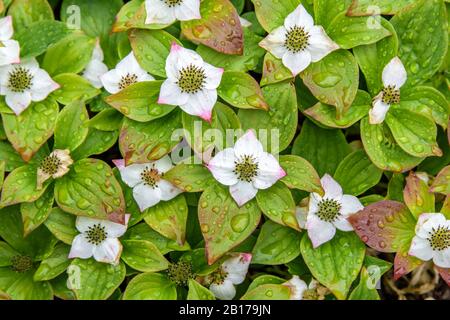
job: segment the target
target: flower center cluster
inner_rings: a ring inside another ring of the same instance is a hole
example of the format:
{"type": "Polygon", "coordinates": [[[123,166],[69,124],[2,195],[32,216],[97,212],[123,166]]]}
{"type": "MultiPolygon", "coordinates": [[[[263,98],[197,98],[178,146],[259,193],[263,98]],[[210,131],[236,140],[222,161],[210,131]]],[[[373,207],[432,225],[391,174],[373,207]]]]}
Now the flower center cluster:
{"type": "Polygon", "coordinates": [[[429,243],[433,250],[440,251],[444,250],[450,247],[450,229],[447,227],[442,226],[438,226],[437,230],[433,228],[428,239],[429,243]]]}
{"type": "Polygon", "coordinates": [[[177,263],[173,263],[169,265],[167,272],[169,279],[173,282],[178,286],[187,286],[189,279],[194,279],[195,275],[192,271],[192,264],[188,262],[182,261],[178,261],[177,263]]]}
{"type": "Polygon", "coordinates": [[[245,155],[238,161],[235,161],[235,168],[233,172],[237,175],[238,179],[242,181],[251,182],[256,175],[257,177],[258,169],[258,164],[253,156],[245,155]]]}
{"type": "Polygon", "coordinates": [[[391,105],[392,104],[396,104],[400,103],[400,90],[395,87],[396,86],[390,85],[383,89],[382,101],[387,104],[391,105]]]}
{"type": "Polygon", "coordinates": [[[219,285],[223,283],[226,278],[228,274],[226,271],[221,268],[218,268],[218,269],[209,275],[209,280],[211,284],[215,284],[219,285]]]}
{"type": "Polygon", "coordinates": [[[182,4],[183,0],[161,0],[169,7],[174,7],[179,5],[182,4]]]}
{"type": "Polygon", "coordinates": [[[85,233],[85,237],[87,241],[91,244],[95,245],[99,245],[105,240],[106,240],[108,234],[107,233],[105,229],[105,227],[100,224],[94,224],[96,225],[89,226],[87,231],[85,233]]]}
{"type": "Polygon", "coordinates": [[[153,188],[154,189],[159,186],[157,184],[160,180],[162,175],[159,172],[155,167],[153,164],[152,167],[146,167],[141,173],[141,179],[144,183],[145,184],[153,188]]]}
{"type": "Polygon", "coordinates": [[[308,45],[310,36],[308,32],[305,31],[303,27],[297,26],[292,26],[286,33],[286,37],[284,45],[287,49],[293,53],[297,53],[303,51],[308,45]]]}
{"type": "Polygon", "coordinates": [[[340,214],[341,204],[335,200],[331,199],[324,199],[318,203],[318,209],[317,216],[322,220],[328,222],[332,222],[336,220],[336,219],[340,214]]]}
{"type": "Polygon", "coordinates": [[[16,272],[23,273],[28,271],[32,268],[33,264],[33,263],[32,259],[28,256],[17,255],[12,257],[11,260],[12,269],[16,272]]]}
{"type": "Polygon", "coordinates": [[[137,75],[128,73],[124,77],[123,75],[119,83],[119,89],[121,90],[135,83],[137,83],[138,78],[137,75]]]}
{"type": "Polygon", "coordinates": [[[51,175],[55,174],[58,170],[61,164],[61,162],[59,158],[58,157],[54,155],[50,155],[43,159],[40,164],[40,169],[44,172],[49,175],[51,175]]]}
{"type": "Polygon", "coordinates": [[[206,77],[205,71],[201,68],[191,64],[180,71],[180,76],[177,83],[182,92],[193,94],[203,89],[206,77]]]}
{"type": "Polygon", "coordinates": [[[26,90],[27,90],[31,89],[33,77],[29,70],[21,66],[16,66],[13,71],[9,72],[8,87],[12,92],[21,93],[22,93],[26,90]]]}

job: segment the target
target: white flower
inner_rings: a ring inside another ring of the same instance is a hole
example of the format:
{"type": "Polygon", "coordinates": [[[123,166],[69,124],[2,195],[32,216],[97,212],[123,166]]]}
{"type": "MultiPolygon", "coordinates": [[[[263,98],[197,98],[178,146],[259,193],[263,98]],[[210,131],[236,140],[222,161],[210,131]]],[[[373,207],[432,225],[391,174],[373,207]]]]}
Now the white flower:
{"type": "Polygon", "coordinates": [[[239,16],[239,20],[242,27],[249,27],[253,24],[252,23],[244,18],[240,17],[239,16]]]}
{"type": "Polygon", "coordinates": [[[171,24],[177,20],[184,21],[192,20],[201,18],[200,9],[200,0],[145,0],[146,17],[145,24],[161,24],[166,25],[171,24]]]}
{"type": "Polygon", "coordinates": [[[37,189],[40,190],[42,186],[45,181],[51,178],[59,178],[63,176],[70,171],[69,167],[74,162],[70,156],[70,151],[66,149],[62,150],[56,149],[48,156],[43,159],[40,164],[37,170],[37,189]]]}
{"type": "Polygon", "coordinates": [[[126,167],[123,160],[115,160],[113,161],[119,170],[123,181],[130,187],[133,188],[133,196],[141,211],[143,211],[155,205],[161,201],[168,201],[174,198],[182,192],[182,191],[166,180],[163,179],[164,173],[171,169],[173,165],[170,157],[166,155],[162,158],[152,162],[141,164],[133,164],[126,167]]]}
{"type": "Polygon", "coordinates": [[[115,223],[111,221],[78,216],[76,220],[76,228],[81,233],[73,239],[71,249],[69,254],[69,258],[76,258],[87,259],[93,256],[96,261],[105,263],[118,264],[122,250],[122,246],[118,238],[122,236],[126,231],[128,222],[130,215],[126,213],[125,218],[125,224],[115,223]]]}
{"type": "Polygon", "coordinates": [[[216,298],[223,300],[229,300],[233,299],[236,293],[235,285],[241,284],[245,279],[251,259],[252,259],[252,255],[248,253],[241,253],[226,260],[218,270],[216,270],[211,276],[210,274],[208,278],[211,283],[209,290],[214,294],[216,298]]]}
{"type": "Polygon", "coordinates": [[[103,85],[100,78],[106,73],[108,72],[108,67],[103,63],[104,55],[98,39],[93,51],[91,59],[84,71],[82,76],[92,84],[95,88],[99,89],[103,87],[103,85]]]}
{"type": "Polygon", "coordinates": [[[316,62],[322,59],[332,51],[339,49],[339,46],[329,38],[322,26],[315,26],[313,19],[301,4],[292,12],[288,15],[284,21],[284,25],[273,30],[266,38],[261,41],[259,45],[268,51],[276,57],[282,60],[283,63],[292,73],[295,76],[309,66],[311,62],[316,62]]]}
{"type": "Polygon", "coordinates": [[[233,148],[227,148],[215,155],[209,162],[207,166],[217,181],[224,185],[229,186],[231,195],[240,207],[255,197],[257,193],[258,189],[266,189],[272,186],[278,180],[287,174],[281,167],[275,157],[269,153],[263,151],[262,145],[258,140],[252,130],[250,130],[240,138],[239,138],[233,148]]]}
{"type": "Polygon", "coordinates": [[[100,79],[104,87],[109,93],[113,94],[117,93],[130,85],[138,82],[149,81],[154,80],[153,76],[149,74],[140,66],[133,53],[133,52],[130,53],[116,65],[116,68],[109,71],[101,76],[100,79]]]}
{"type": "Polygon", "coordinates": [[[15,40],[11,39],[14,33],[12,20],[12,16],[8,16],[0,19],[0,66],[2,66],[20,62],[20,47],[19,43],[15,40]]]}
{"type": "Polygon", "coordinates": [[[0,95],[6,96],[5,100],[7,105],[18,115],[28,107],[31,103],[33,101],[37,102],[46,99],[50,93],[58,89],[60,85],[53,81],[46,71],[39,68],[38,62],[33,58],[24,60],[19,64],[11,64],[6,66],[0,67],[0,95]]]}
{"type": "Polygon", "coordinates": [[[308,235],[312,242],[314,249],[333,238],[336,232],[336,228],[342,231],[353,231],[352,225],[348,222],[347,218],[351,215],[363,209],[364,208],[356,196],[348,195],[344,195],[341,187],[330,175],[326,174],[321,178],[321,184],[325,193],[323,197],[316,193],[310,193],[309,208],[306,225],[308,231],[308,235]]]}
{"type": "Polygon", "coordinates": [[[383,122],[389,109],[392,104],[398,104],[400,101],[400,88],[403,86],[407,79],[407,74],[403,64],[398,57],[394,57],[384,68],[382,74],[383,89],[374,99],[372,104],[373,108],[369,111],[369,120],[370,124],[379,124],[383,122]]]}
{"type": "Polygon", "coordinates": [[[167,78],[164,82],[161,87],[158,103],[162,104],[177,105],[185,112],[191,115],[199,116],[206,121],[210,121],[212,110],[217,100],[217,88],[220,84],[223,72],[223,68],[217,68],[205,62],[196,52],[182,47],[174,42],[171,47],[171,51],[167,58],[165,67],[167,78]]]}
{"type": "Polygon", "coordinates": [[[303,300],[306,298],[305,295],[306,291],[315,291],[315,290],[317,286],[317,281],[313,280],[310,282],[309,287],[306,283],[306,282],[299,278],[298,276],[294,275],[290,280],[282,284],[283,285],[289,287],[289,288],[291,292],[290,296],[290,300],[303,300]]]}
{"type": "Polygon", "coordinates": [[[450,268],[450,220],[447,220],[443,214],[439,213],[425,213],[420,215],[415,229],[416,235],[413,239],[410,247],[409,254],[427,262],[432,259],[435,265],[442,268],[450,268]]]}

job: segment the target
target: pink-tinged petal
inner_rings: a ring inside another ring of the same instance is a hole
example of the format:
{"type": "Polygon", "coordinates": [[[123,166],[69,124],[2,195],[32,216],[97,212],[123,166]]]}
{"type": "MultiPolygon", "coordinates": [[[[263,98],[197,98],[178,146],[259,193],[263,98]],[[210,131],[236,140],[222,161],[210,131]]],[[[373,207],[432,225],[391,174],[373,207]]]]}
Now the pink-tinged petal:
{"type": "Polygon", "coordinates": [[[207,63],[204,63],[203,68],[205,72],[206,77],[205,82],[205,88],[208,89],[213,90],[217,88],[220,84],[224,70],[223,68],[218,68],[211,65],[207,63]]]}
{"type": "Polygon", "coordinates": [[[165,173],[174,167],[174,166],[171,159],[169,155],[165,155],[160,159],[153,162],[152,163],[155,167],[160,173],[165,173]]]}
{"type": "Polygon", "coordinates": [[[364,207],[361,203],[357,197],[350,195],[343,195],[342,197],[340,214],[341,213],[344,217],[347,217],[351,215],[356,213],[361,210],[365,208],[364,207]]]}
{"type": "Polygon", "coordinates": [[[342,188],[341,187],[329,174],[325,174],[321,179],[321,184],[323,188],[325,193],[323,198],[336,200],[340,202],[342,198],[343,194],[342,188]]]}
{"type": "Polygon", "coordinates": [[[384,86],[395,86],[398,90],[403,86],[407,79],[407,73],[404,66],[402,62],[398,57],[394,57],[384,68],[382,74],[382,80],[384,86]]]}
{"type": "Polygon", "coordinates": [[[390,105],[383,102],[382,99],[382,93],[380,93],[373,101],[372,105],[372,109],[370,109],[369,114],[369,123],[372,124],[379,124],[383,123],[386,115],[390,107],[390,105]]]}
{"type": "Polygon", "coordinates": [[[287,51],[286,47],[284,46],[286,35],[287,30],[282,26],[275,29],[265,38],[258,45],[268,51],[277,58],[281,59],[287,51]]]}
{"type": "Polygon", "coordinates": [[[184,0],[177,6],[175,6],[175,17],[180,21],[187,21],[191,20],[200,19],[201,18],[200,9],[200,0],[184,0]]]}
{"type": "Polygon", "coordinates": [[[217,90],[209,90],[205,89],[194,94],[190,94],[188,99],[186,103],[182,105],[179,105],[182,110],[187,113],[191,115],[199,116],[206,121],[210,121],[213,108],[217,100],[217,90]]]}
{"type": "Polygon", "coordinates": [[[234,286],[231,281],[226,280],[221,284],[211,284],[209,288],[216,298],[223,300],[232,300],[236,294],[236,290],[234,286]]]}
{"type": "Polygon", "coordinates": [[[76,236],[72,242],[71,249],[68,257],[69,259],[76,258],[86,259],[91,257],[93,254],[94,246],[88,242],[83,234],[80,234],[76,236]]]}
{"type": "Polygon", "coordinates": [[[282,60],[283,64],[290,70],[293,76],[297,75],[304,70],[309,66],[312,60],[310,52],[306,50],[296,53],[291,53],[293,52],[288,51],[283,55],[282,60]]]}
{"type": "Polygon", "coordinates": [[[249,130],[237,140],[234,146],[234,151],[237,158],[247,156],[251,156],[255,158],[255,160],[259,160],[260,155],[264,152],[263,147],[261,143],[257,138],[254,130],[249,130]]]}
{"type": "Polygon", "coordinates": [[[313,27],[314,23],[314,21],[312,17],[301,4],[296,7],[297,8],[286,17],[284,23],[284,27],[289,30],[291,28],[297,26],[304,27],[305,30],[308,31],[313,27]]]}
{"type": "Polygon", "coordinates": [[[238,181],[236,174],[234,172],[236,159],[234,153],[234,148],[228,148],[218,153],[211,159],[207,165],[207,167],[210,171],[215,179],[219,182],[224,185],[230,186],[236,184],[238,181]]]}
{"type": "Polygon", "coordinates": [[[295,275],[288,281],[283,283],[282,285],[289,287],[289,288],[291,292],[290,296],[290,300],[303,300],[303,295],[304,291],[308,289],[308,287],[306,283],[296,275],[295,275]]]}
{"type": "Polygon", "coordinates": [[[232,257],[228,259],[223,263],[221,268],[227,273],[226,279],[230,281],[236,285],[241,284],[245,280],[251,260],[252,255],[247,253],[242,253],[232,257]]]}
{"type": "Polygon", "coordinates": [[[160,188],[161,192],[161,200],[165,201],[169,201],[177,196],[182,193],[182,190],[178,188],[171,183],[165,180],[160,180],[158,183],[158,187],[160,188]]]}
{"type": "Polygon", "coordinates": [[[333,41],[329,37],[326,33],[322,26],[314,26],[310,31],[310,37],[307,49],[310,53],[312,62],[317,62],[321,60],[330,53],[334,51],[339,49],[339,46],[333,41]]]}
{"type": "Polygon", "coordinates": [[[125,166],[125,160],[123,159],[116,159],[112,160],[113,163],[119,170],[124,168],[125,166]]]}
{"type": "Polygon", "coordinates": [[[171,24],[176,20],[174,7],[173,9],[167,6],[164,1],[158,0],[145,0],[146,17],[145,24],[160,24],[164,25],[171,24]]]}
{"type": "Polygon", "coordinates": [[[30,90],[32,101],[41,101],[47,98],[50,93],[60,88],[60,85],[54,81],[52,79],[46,71],[42,69],[38,69],[34,75],[33,84],[30,90]]]}
{"type": "Polygon", "coordinates": [[[314,248],[316,248],[325,243],[331,240],[334,236],[336,232],[336,228],[332,223],[321,220],[317,215],[313,214],[312,215],[308,215],[306,224],[306,228],[308,232],[308,235],[312,243],[314,248]]]}
{"type": "Polygon", "coordinates": [[[155,205],[160,202],[161,198],[161,188],[153,188],[147,185],[142,183],[137,185],[133,189],[133,196],[140,209],[141,212],[145,211],[146,209],[155,205]]]}
{"type": "Polygon", "coordinates": [[[446,249],[441,251],[437,251],[435,252],[433,257],[433,261],[435,265],[441,268],[450,268],[450,248],[448,248],[446,249]]]}
{"type": "Polygon", "coordinates": [[[110,238],[118,238],[120,237],[126,232],[127,228],[127,223],[129,219],[130,215],[128,213],[126,216],[126,223],[124,224],[117,223],[107,220],[103,220],[101,221],[101,225],[105,227],[105,231],[107,232],[107,236],[110,238]]]}
{"type": "Polygon", "coordinates": [[[99,262],[108,263],[115,265],[119,263],[120,256],[122,251],[122,246],[119,240],[115,238],[108,238],[103,241],[100,245],[96,246],[93,253],[94,259],[99,262]]]}
{"type": "Polygon", "coordinates": [[[335,221],[333,222],[334,226],[338,229],[342,231],[348,232],[353,230],[353,228],[349,221],[344,217],[340,217],[335,221]]]}
{"type": "Polygon", "coordinates": [[[134,187],[142,182],[141,175],[142,172],[149,166],[151,166],[151,164],[134,164],[124,167],[118,167],[123,182],[127,184],[130,187],[134,187]]]}
{"type": "Polygon", "coordinates": [[[158,104],[178,105],[177,106],[186,104],[189,98],[189,94],[181,91],[178,85],[169,79],[166,79],[161,86],[160,93],[158,100],[158,104]]]}
{"type": "Polygon", "coordinates": [[[27,91],[26,91],[22,93],[9,92],[6,96],[5,101],[8,106],[13,110],[16,115],[20,115],[24,110],[28,108],[31,103],[31,94],[27,91]]]}
{"type": "Polygon", "coordinates": [[[104,59],[104,54],[100,44],[100,39],[98,38],[96,38],[96,43],[92,53],[91,62],[92,60],[103,61],[104,59]]]}
{"type": "Polygon", "coordinates": [[[257,189],[251,183],[243,181],[239,181],[238,183],[229,187],[231,195],[238,205],[238,206],[242,206],[255,197],[257,193],[257,189]]]}
{"type": "Polygon", "coordinates": [[[20,63],[20,47],[19,43],[15,40],[4,40],[6,41],[2,41],[3,47],[0,47],[0,66],[4,66],[10,64],[15,64],[20,63]]]}
{"type": "Polygon", "coordinates": [[[258,163],[258,174],[255,178],[253,183],[256,188],[261,189],[266,189],[270,187],[274,184],[280,179],[286,175],[285,171],[282,169],[277,160],[272,154],[264,152],[259,154],[258,163]]]}
{"type": "Polygon", "coordinates": [[[12,17],[11,16],[7,16],[5,17],[0,19],[0,42],[11,39],[11,36],[12,38],[14,32],[13,25],[12,17]]]}
{"type": "Polygon", "coordinates": [[[122,77],[116,69],[112,69],[100,77],[102,84],[106,91],[112,94],[117,94],[120,90],[119,84],[121,80],[121,76],[122,77]]]}

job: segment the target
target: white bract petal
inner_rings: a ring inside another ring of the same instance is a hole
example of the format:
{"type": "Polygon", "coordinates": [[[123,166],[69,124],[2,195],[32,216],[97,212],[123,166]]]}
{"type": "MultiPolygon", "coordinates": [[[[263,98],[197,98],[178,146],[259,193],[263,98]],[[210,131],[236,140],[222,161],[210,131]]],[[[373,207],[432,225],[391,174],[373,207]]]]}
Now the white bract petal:
{"type": "Polygon", "coordinates": [[[198,19],[201,19],[200,8],[200,0],[180,0],[179,5],[174,7],[176,19],[180,21],[186,21],[198,19]]]}
{"type": "Polygon", "coordinates": [[[285,66],[292,72],[293,76],[294,76],[298,74],[309,66],[312,60],[312,58],[310,52],[305,50],[306,51],[301,51],[297,53],[286,51],[282,58],[282,61],[285,66]]]}
{"type": "Polygon", "coordinates": [[[12,38],[14,32],[13,27],[13,23],[12,18],[11,16],[7,16],[5,17],[0,19],[0,42],[3,41],[8,40],[12,38]]]}
{"type": "Polygon", "coordinates": [[[249,21],[241,17],[239,17],[239,20],[242,27],[248,27],[252,26],[252,23],[249,21]]]}
{"type": "Polygon", "coordinates": [[[120,256],[122,251],[122,246],[120,242],[117,238],[108,238],[99,245],[94,247],[93,256],[96,261],[116,265],[119,263],[120,256]]]}
{"type": "Polygon", "coordinates": [[[288,281],[283,283],[282,285],[289,287],[291,293],[290,294],[290,300],[303,300],[303,294],[308,288],[308,284],[307,286],[306,282],[301,279],[296,275],[295,275],[288,281]]]}
{"type": "Polygon", "coordinates": [[[215,157],[210,160],[207,167],[211,172],[215,179],[222,184],[228,186],[236,184],[239,181],[235,173],[234,173],[236,157],[233,148],[227,148],[220,152],[215,155],[215,157]]]}
{"type": "Polygon", "coordinates": [[[174,1],[152,0],[145,0],[146,17],[145,24],[159,24],[166,25],[171,24],[177,20],[184,21],[192,20],[201,18],[200,11],[200,0],[186,0],[174,1]]]}
{"type": "Polygon", "coordinates": [[[330,222],[325,221],[320,219],[317,215],[313,214],[314,215],[308,215],[306,224],[306,228],[308,232],[308,235],[312,243],[314,248],[316,248],[332,239],[336,232],[336,227],[330,222]]]}
{"type": "Polygon", "coordinates": [[[242,206],[255,197],[257,193],[258,189],[255,188],[251,182],[242,181],[238,181],[237,183],[229,187],[230,193],[231,195],[238,205],[238,206],[242,206]]]}
{"type": "Polygon", "coordinates": [[[301,4],[296,7],[297,8],[286,17],[284,23],[284,27],[289,30],[290,29],[295,27],[298,26],[304,27],[307,31],[314,26],[314,21],[312,17],[301,4]]]}
{"type": "Polygon", "coordinates": [[[336,201],[340,201],[342,197],[343,193],[341,186],[328,174],[325,174],[321,179],[321,184],[323,188],[325,193],[324,198],[338,200],[336,201]]]}
{"type": "Polygon", "coordinates": [[[20,46],[18,41],[14,40],[3,40],[5,41],[0,41],[0,44],[4,45],[0,47],[0,66],[3,66],[11,64],[15,64],[20,63],[20,46]]]}
{"type": "Polygon", "coordinates": [[[74,163],[70,155],[70,151],[67,149],[63,150],[55,149],[50,155],[44,158],[40,163],[37,170],[37,188],[39,191],[42,187],[44,182],[51,178],[57,179],[63,176],[69,172],[70,168],[69,167],[74,163]]]}
{"type": "Polygon", "coordinates": [[[230,281],[236,285],[241,284],[245,280],[252,257],[252,255],[248,253],[241,253],[226,260],[221,266],[222,270],[227,274],[225,279],[230,281]]]}
{"type": "Polygon", "coordinates": [[[87,259],[91,257],[93,255],[94,247],[95,246],[90,243],[89,243],[85,236],[82,234],[80,234],[76,236],[72,242],[71,249],[68,258],[73,259],[71,258],[76,258],[87,259]]]}
{"type": "Polygon", "coordinates": [[[373,103],[373,107],[370,109],[369,114],[369,123],[372,124],[379,124],[383,123],[386,115],[390,107],[390,105],[383,102],[382,99],[382,93],[381,93],[376,97],[374,98],[373,103]]]}
{"type": "Polygon", "coordinates": [[[211,284],[209,288],[216,298],[223,300],[232,300],[236,294],[236,290],[232,282],[228,280],[224,280],[221,284],[211,284]]]}
{"type": "Polygon", "coordinates": [[[86,67],[83,73],[83,77],[91,83],[95,88],[99,89],[103,87],[102,81],[101,80],[101,76],[108,72],[108,67],[103,63],[104,55],[98,40],[97,39],[96,45],[94,48],[92,56],[90,61],[86,67]]]}
{"type": "Polygon", "coordinates": [[[407,79],[407,73],[404,66],[402,62],[398,57],[394,57],[384,68],[382,74],[382,79],[384,87],[391,86],[395,86],[398,90],[403,86],[407,79]]]}

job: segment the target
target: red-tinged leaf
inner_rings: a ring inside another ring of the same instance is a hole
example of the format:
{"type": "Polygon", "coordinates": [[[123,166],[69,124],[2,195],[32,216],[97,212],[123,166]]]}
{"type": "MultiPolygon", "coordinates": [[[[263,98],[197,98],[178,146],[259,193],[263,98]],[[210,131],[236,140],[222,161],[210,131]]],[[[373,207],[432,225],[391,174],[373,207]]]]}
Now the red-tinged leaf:
{"type": "Polygon", "coordinates": [[[195,43],[200,43],[220,52],[227,54],[237,54],[241,55],[243,52],[243,31],[240,23],[239,16],[235,8],[229,0],[205,0],[201,2],[200,14],[202,18],[197,20],[183,21],[181,24],[182,34],[195,43]]]}
{"type": "Polygon", "coordinates": [[[450,194],[450,165],[442,169],[438,174],[433,182],[429,191],[441,193],[445,195],[446,195],[450,194]]]}
{"type": "Polygon", "coordinates": [[[394,280],[397,280],[410,272],[421,265],[423,261],[413,256],[408,255],[407,251],[403,251],[405,252],[397,252],[397,253],[394,260],[394,280]]]}
{"type": "Polygon", "coordinates": [[[412,171],[406,179],[406,185],[403,192],[404,201],[413,215],[417,218],[423,213],[428,212],[435,212],[435,198],[433,193],[429,191],[428,185],[415,174],[412,171]]]}
{"type": "Polygon", "coordinates": [[[367,245],[376,250],[382,252],[395,252],[401,250],[406,250],[409,248],[411,241],[415,234],[415,229],[416,221],[405,205],[399,202],[388,200],[377,202],[366,207],[356,214],[349,217],[349,220],[358,235],[367,245]]]}
{"type": "Polygon", "coordinates": [[[450,268],[442,268],[435,266],[439,273],[443,279],[447,284],[449,287],[450,285],[450,268]]]}

